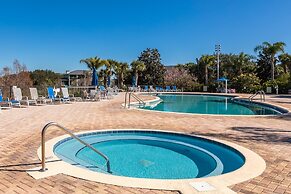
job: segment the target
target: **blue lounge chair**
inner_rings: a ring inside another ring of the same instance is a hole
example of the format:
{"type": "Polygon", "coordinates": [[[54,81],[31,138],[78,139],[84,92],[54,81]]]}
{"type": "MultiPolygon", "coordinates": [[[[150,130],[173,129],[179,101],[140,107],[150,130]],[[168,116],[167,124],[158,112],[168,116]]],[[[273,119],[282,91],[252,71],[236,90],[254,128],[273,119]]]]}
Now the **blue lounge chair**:
{"type": "Polygon", "coordinates": [[[166,86],[165,92],[166,90],[166,92],[170,92],[171,90],[170,86],[166,86]]]}
{"type": "Polygon", "coordinates": [[[102,86],[99,86],[100,91],[100,95],[101,99],[103,99],[107,98],[107,91],[105,87],[101,85],[102,86]]]}
{"type": "Polygon", "coordinates": [[[47,89],[48,93],[48,98],[52,100],[53,101],[60,101],[61,103],[62,99],[61,98],[55,97],[54,89],[52,87],[48,87],[47,89]]]}
{"type": "Polygon", "coordinates": [[[176,86],[172,86],[172,91],[178,92],[177,91],[177,87],[176,86]]]}
{"type": "Polygon", "coordinates": [[[144,91],[147,92],[149,91],[149,89],[147,85],[145,86],[144,87],[144,91]]]}
{"type": "MultiPolygon", "coordinates": [[[[8,109],[9,107],[9,110],[12,106],[12,104],[13,102],[9,100],[10,99],[4,100],[3,97],[2,91],[0,88],[0,110],[3,109],[8,109]]],[[[13,103],[15,103],[14,105],[20,106],[20,102],[16,101],[13,103]]]]}

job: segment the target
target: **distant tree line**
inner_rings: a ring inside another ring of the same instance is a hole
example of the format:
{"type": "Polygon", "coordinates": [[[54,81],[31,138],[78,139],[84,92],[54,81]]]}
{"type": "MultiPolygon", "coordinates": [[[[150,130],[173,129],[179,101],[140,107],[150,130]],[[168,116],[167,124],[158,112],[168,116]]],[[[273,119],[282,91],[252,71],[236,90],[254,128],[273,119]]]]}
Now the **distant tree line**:
{"type": "MultiPolygon", "coordinates": [[[[147,48],[133,61],[129,64],[121,61],[110,59],[102,59],[97,56],[79,60],[83,63],[91,70],[95,69],[98,73],[100,85],[107,86],[110,78],[115,77],[119,88],[125,89],[129,86],[146,85],[160,86],[175,85],[179,88],[183,88],[186,91],[201,91],[203,86],[208,86],[209,91],[215,91],[218,85],[217,78],[217,58],[215,54],[205,54],[193,61],[183,64],[178,64],[173,68],[166,68],[162,63],[161,57],[158,49],[147,48]]],[[[228,54],[222,53],[220,56],[220,77],[226,77],[229,81],[229,87],[236,89],[237,92],[250,93],[254,92],[260,89],[266,89],[266,87],[279,87],[280,93],[287,93],[291,86],[291,55],[284,51],[286,44],[282,42],[268,43],[270,42],[264,42],[253,49],[258,56],[253,56],[242,52],[238,54],[228,54]]],[[[0,79],[0,87],[7,92],[10,86],[15,85],[25,88],[36,86],[43,90],[48,86],[60,86],[62,75],[49,70],[37,70],[28,72],[25,64],[20,64],[19,60],[15,60],[12,68],[4,67],[1,72],[0,79]]]]}

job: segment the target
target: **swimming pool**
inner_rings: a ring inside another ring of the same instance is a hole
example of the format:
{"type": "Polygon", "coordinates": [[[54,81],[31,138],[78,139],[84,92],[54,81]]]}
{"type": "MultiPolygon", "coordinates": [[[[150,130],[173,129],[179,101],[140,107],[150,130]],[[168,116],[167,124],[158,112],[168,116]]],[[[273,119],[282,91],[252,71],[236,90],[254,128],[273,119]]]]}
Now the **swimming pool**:
{"type": "Polygon", "coordinates": [[[143,107],[139,107],[142,109],[169,112],[187,113],[206,114],[210,114],[233,115],[278,115],[282,113],[280,109],[272,106],[268,106],[254,102],[250,102],[246,100],[241,100],[231,97],[227,96],[209,95],[185,95],[177,94],[179,95],[167,94],[162,94],[157,96],[162,100],[158,103],[153,103],[143,107]]]}
{"type": "MultiPolygon", "coordinates": [[[[90,144],[95,148],[100,151],[108,157],[110,162],[112,175],[140,178],[161,179],[186,179],[215,176],[231,172],[236,170],[245,164],[245,157],[237,150],[221,143],[199,137],[176,133],[152,131],[126,130],[120,130],[116,131],[107,131],[81,134],[81,139],[90,144]]],[[[54,147],[54,153],[64,161],[76,166],[90,170],[107,174],[105,160],[90,149],[84,146],[70,137],[58,142],[54,147]]]]}

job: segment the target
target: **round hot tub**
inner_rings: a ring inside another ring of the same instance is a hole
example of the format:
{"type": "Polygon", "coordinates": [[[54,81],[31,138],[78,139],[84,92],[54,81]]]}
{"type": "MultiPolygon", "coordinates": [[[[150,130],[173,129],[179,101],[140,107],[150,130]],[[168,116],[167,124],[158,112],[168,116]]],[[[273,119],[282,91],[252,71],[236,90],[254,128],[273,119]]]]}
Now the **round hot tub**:
{"type": "Polygon", "coordinates": [[[245,162],[245,157],[240,152],[233,148],[224,144],[211,140],[195,136],[177,133],[142,130],[117,130],[112,131],[106,131],[89,133],[85,133],[78,136],[83,140],[88,143],[108,157],[112,171],[107,172],[106,164],[106,160],[89,148],[69,137],[62,140],[55,144],[54,149],[55,154],[64,161],[78,167],[107,174],[129,177],[153,179],[187,179],[216,176],[231,172],[236,170],[243,166],[245,162]]]}

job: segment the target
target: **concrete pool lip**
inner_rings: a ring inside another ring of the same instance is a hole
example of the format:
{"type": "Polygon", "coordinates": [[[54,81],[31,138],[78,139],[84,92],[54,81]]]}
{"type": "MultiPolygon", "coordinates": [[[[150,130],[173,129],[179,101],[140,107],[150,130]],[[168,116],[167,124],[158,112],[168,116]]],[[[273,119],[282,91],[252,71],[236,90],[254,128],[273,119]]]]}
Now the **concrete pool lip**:
{"type": "MultiPolygon", "coordinates": [[[[227,187],[244,181],[245,181],[258,176],[266,169],[266,163],[259,155],[248,149],[233,143],[219,139],[193,135],[187,133],[186,135],[198,137],[218,142],[224,144],[233,148],[240,152],[245,158],[245,164],[240,168],[232,172],[220,175],[205,178],[183,179],[176,179],[178,180],[171,179],[167,180],[163,179],[150,179],[126,177],[106,174],[89,170],[75,166],[61,160],[55,155],[53,150],[55,145],[60,141],[71,136],[65,135],[54,138],[46,142],[46,150],[47,166],[48,170],[44,172],[32,171],[28,171],[29,174],[36,179],[43,178],[54,175],[63,174],[86,180],[121,186],[139,188],[157,189],[172,190],[178,190],[184,193],[194,193],[198,191],[191,186],[190,183],[205,182],[217,189],[213,193],[218,193],[233,192],[227,187]]],[[[153,129],[105,129],[103,130],[87,131],[75,133],[77,135],[94,132],[128,130],[154,131],[171,133],[176,134],[186,134],[177,132],[153,129]]],[[[41,157],[41,150],[39,147],[38,152],[39,159],[41,157]]],[[[33,170],[39,169],[38,167],[33,170]]]]}
{"type": "MultiPolygon", "coordinates": [[[[278,112],[280,113],[276,115],[269,114],[271,115],[238,115],[218,114],[211,114],[193,113],[179,112],[167,111],[155,110],[143,109],[136,106],[134,106],[139,104],[139,102],[132,102],[131,105],[130,109],[138,110],[141,111],[162,113],[186,115],[207,116],[220,117],[218,116],[225,117],[278,117],[286,115],[288,115],[291,113],[291,109],[278,105],[268,102],[267,104],[266,102],[250,101],[254,104],[256,104],[260,106],[264,106],[268,108],[273,109],[278,112]]],[[[223,94],[203,93],[183,92],[185,93],[179,92],[160,92],[158,93],[153,93],[156,94],[179,95],[205,95],[212,96],[229,97],[233,97],[234,99],[235,100],[240,101],[247,102],[247,99],[239,95],[223,94]]],[[[149,106],[150,103],[160,102],[163,100],[157,96],[153,96],[155,97],[155,99],[149,100],[145,100],[146,106],[149,106]]],[[[140,92],[139,94],[144,94],[151,95],[151,93],[140,92]]],[[[124,103],[122,103],[122,107],[124,107],[124,103]]]]}

